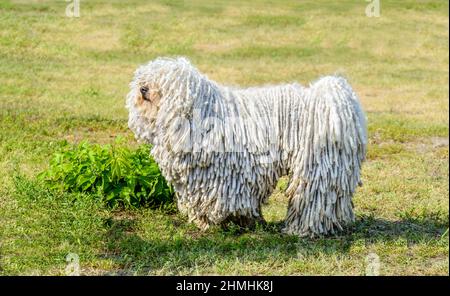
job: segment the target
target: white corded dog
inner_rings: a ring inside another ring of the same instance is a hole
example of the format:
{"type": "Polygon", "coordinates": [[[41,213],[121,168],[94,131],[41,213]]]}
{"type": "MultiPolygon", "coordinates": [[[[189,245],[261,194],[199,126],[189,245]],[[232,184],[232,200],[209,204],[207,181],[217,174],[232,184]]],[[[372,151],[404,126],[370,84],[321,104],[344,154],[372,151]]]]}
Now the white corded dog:
{"type": "Polygon", "coordinates": [[[294,84],[238,89],[222,86],[204,76],[184,58],[159,58],[137,69],[127,97],[127,107],[129,111],[129,127],[137,137],[153,145],[151,153],[158,163],[165,178],[174,186],[180,211],[184,213],[201,228],[232,221],[243,226],[253,225],[257,221],[262,222],[261,206],[271,194],[280,176],[288,175],[290,179],[287,194],[289,202],[284,231],[302,236],[326,235],[342,229],[345,224],[354,220],[352,196],[360,180],[361,165],[365,157],[367,139],[365,118],[357,97],[344,78],[329,76],[320,79],[307,88],[294,84]]]}

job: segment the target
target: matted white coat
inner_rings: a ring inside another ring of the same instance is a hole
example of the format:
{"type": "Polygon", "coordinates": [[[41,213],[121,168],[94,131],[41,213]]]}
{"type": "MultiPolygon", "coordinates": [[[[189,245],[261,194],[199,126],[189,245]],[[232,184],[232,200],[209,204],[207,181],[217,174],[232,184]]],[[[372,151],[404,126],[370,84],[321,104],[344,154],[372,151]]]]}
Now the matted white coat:
{"type": "Polygon", "coordinates": [[[289,185],[286,192],[289,199],[284,231],[302,236],[326,235],[342,229],[345,224],[354,221],[352,196],[360,180],[361,165],[365,157],[367,140],[365,117],[355,93],[344,78],[331,76],[321,78],[306,88],[296,83],[243,89],[222,86],[203,75],[184,58],[159,58],[137,69],[131,83],[126,105],[129,110],[129,127],[137,137],[153,145],[151,153],[158,163],[165,178],[173,185],[177,195],[178,208],[201,228],[230,221],[245,225],[251,225],[256,221],[262,221],[261,207],[273,191],[280,176],[289,175],[289,185]]]}

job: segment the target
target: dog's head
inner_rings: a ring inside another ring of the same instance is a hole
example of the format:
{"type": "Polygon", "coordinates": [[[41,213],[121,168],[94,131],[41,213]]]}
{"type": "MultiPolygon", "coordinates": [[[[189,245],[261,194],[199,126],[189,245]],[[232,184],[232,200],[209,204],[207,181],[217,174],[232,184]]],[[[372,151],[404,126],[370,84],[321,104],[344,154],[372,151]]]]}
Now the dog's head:
{"type": "Polygon", "coordinates": [[[148,143],[154,144],[153,142],[157,127],[156,122],[161,109],[161,105],[175,95],[174,91],[180,90],[180,82],[177,80],[182,77],[182,73],[186,68],[190,67],[189,61],[183,58],[173,59],[163,58],[159,58],[140,67],[135,71],[133,80],[130,84],[130,90],[127,96],[126,106],[129,111],[129,119],[128,124],[130,128],[135,134],[137,138],[143,140],[148,143]]]}
{"type": "Polygon", "coordinates": [[[179,129],[180,122],[186,123],[186,119],[192,118],[193,109],[196,102],[204,103],[216,87],[214,83],[210,81],[195,68],[190,63],[187,59],[183,58],[169,59],[171,58],[158,58],[138,68],[134,74],[134,78],[130,84],[130,92],[128,93],[126,106],[129,110],[129,119],[128,124],[130,128],[135,134],[137,138],[143,140],[148,143],[157,145],[158,139],[166,138],[164,135],[170,130],[170,135],[174,135],[174,130],[179,129]]]}
{"type": "Polygon", "coordinates": [[[156,119],[160,106],[162,95],[162,91],[158,77],[159,73],[156,72],[152,73],[151,64],[142,69],[138,70],[135,76],[134,82],[130,93],[131,97],[130,99],[133,106],[139,112],[140,116],[145,117],[148,121],[152,121],[156,119]]]}

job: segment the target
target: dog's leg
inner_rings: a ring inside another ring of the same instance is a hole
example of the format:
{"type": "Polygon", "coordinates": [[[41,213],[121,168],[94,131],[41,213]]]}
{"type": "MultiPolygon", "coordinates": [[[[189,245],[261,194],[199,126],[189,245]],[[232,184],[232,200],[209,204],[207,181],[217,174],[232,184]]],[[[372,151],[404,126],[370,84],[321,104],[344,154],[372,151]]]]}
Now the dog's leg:
{"type": "Polygon", "coordinates": [[[310,182],[298,181],[298,186],[291,189],[288,195],[290,195],[287,214],[283,231],[290,234],[296,234],[302,237],[307,236],[313,237],[323,235],[333,234],[337,231],[341,231],[344,225],[354,221],[353,205],[352,200],[352,193],[351,191],[336,187],[333,183],[319,177],[310,182]]]}
{"type": "Polygon", "coordinates": [[[356,187],[360,182],[360,174],[361,164],[365,156],[366,137],[365,132],[365,120],[357,98],[350,86],[343,78],[333,77],[325,77],[314,84],[308,92],[304,111],[301,115],[304,125],[301,130],[299,136],[300,141],[298,154],[293,162],[293,175],[287,193],[290,198],[284,231],[302,236],[312,236],[332,234],[342,229],[344,225],[354,220],[352,197],[356,187]]]}

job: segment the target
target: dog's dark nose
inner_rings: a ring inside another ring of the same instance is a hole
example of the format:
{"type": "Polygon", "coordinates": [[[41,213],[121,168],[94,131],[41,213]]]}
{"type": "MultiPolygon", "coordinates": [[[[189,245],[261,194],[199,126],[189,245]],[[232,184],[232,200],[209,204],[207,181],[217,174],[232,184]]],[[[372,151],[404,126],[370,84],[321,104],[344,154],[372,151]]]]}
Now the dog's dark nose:
{"type": "Polygon", "coordinates": [[[140,90],[141,94],[144,95],[148,92],[148,87],[141,87],[140,90]]]}

